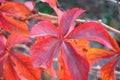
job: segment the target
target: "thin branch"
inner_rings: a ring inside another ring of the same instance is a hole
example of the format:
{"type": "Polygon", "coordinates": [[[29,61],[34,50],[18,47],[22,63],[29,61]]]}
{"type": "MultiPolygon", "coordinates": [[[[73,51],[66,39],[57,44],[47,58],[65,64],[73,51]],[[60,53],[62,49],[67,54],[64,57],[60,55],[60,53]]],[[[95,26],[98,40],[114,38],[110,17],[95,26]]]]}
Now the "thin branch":
{"type": "Polygon", "coordinates": [[[115,0],[106,0],[116,4],[120,4],[120,2],[119,2],[115,0]]]}
{"type": "MultiPolygon", "coordinates": [[[[38,14],[34,14],[30,16],[27,18],[25,19],[32,19],[32,18],[40,16],[45,17],[51,19],[51,22],[55,24],[57,24],[58,23],[57,19],[58,21],[58,17],[52,15],[41,13],[39,12],[38,14]]],[[[120,35],[120,31],[109,26],[105,24],[100,20],[98,20],[97,22],[101,24],[102,25],[104,25],[102,26],[109,30],[113,31],[115,33],[120,35]]],[[[77,20],[74,22],[78,23],[84,23],[89,21],[81,19],[76,19],[77,20]]],[[[95,22],[96,22],[96,21],[95,21],[95,22]]]]}
{"type": "Polygon", "coordinates": [[[26,49],[24,50],[27,52],[29,52],[30,48],[24,44],[17,44],[13,47],[18,48],[26,49]]]}
{"type": "Polygon", "coordinates": [[[105,28],[110,30],[114,32],[115,33],[120,35],[120,31],[109,26],[105,24],[100,20],[98,20],[99,23],[105,27],[105,28]]]}

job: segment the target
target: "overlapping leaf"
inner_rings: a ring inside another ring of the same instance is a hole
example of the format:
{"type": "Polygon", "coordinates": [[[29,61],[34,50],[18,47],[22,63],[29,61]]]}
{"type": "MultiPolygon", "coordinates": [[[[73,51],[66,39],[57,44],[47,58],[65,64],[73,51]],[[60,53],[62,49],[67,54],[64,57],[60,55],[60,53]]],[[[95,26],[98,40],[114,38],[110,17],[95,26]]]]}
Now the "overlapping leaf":
{"type": "Polygon", "coordinates": [[[77,51],[81,54],[79,55],[84,55],[82,56],[87,57],[88,54],[86,53],[90,53],[88,52],[90,48],[91,49],[90,45],[88,40],[80,39],[82,40],[73,39],[68,40],[69,44],[70,42],[71,44],[75,49],[77,51]]]}
{"type": "MultiPolygon", "coordinates": [[[[13,53],[15,52],[11,49],[13,48],[15,44],[21,43],[23,40],[19,38],[22,38],[16,34],[17,35],[13,34],[15,35],[11,35],[9,36],[7,41],[2,49],[4,51],[3,55],[0,56],[0,77],[6,78],[4,79],[7,80],[22,80],[26,79],[33,80],[39,80],[40,78],[40,70],[38,68],[34,68],[32,64],[31,58],[27,56],[26,56],[23,54],[13,53]]],[[[2,44],[2,40],[4,45],[4,40],[3,42],[2,37],[0,37],[1,42],[2,44]]]]}
{"type": "Polygon", "coordinates": [[[0,15],[0,23],[1,21],[0,25],[2,28],[8,32],[13,33],[14,32],[27,33],[28,33],[28,25],[24,22],[17,20],[7,16],[5,16],[1,14],[0,15]]]}
{"type": "Polygon", "coordinates": [[[30,10],[23,4],[19,2],[7,2],[3,3],[0,7],[0,27],[2,27],[2,29],[3,29],[10,33],[14,33],[18,32],[22,34],[26,34],[25,35],[29,33],[28,28],[28,26],[26,22],[25,21],[21,21],[21,19],[25,19],[29,15],[31,14],[30,10]]]}
{"type": "Polygon", "coordinates": [[[106,46],[111,49],[115,50],[114,47],[119,48],[117,44],[116,46],[117,43],[113,40],[113,36],[112,38],[109,33],[104,29],[106,28],[101,27],[103,26],[96,22],[87,22],[83,24],[74,29],[68,36],[68,38],[73,39],[73,38],[78,39],[82,39],[82,38],[90,40],[93,40],[105,45],[106,46]]]}
{"type": "Polygon", "coordinates": [[[0,11],[4,14],[10,16],[12,16],[18,18],[24,18],[29,15],[31,14],[30,10],[23,4],[19,2],[7,2],[3,3],[0,7],[0,11]]]}
{"type": "MultiPolygon", "coordinates": [[[[30,51],[32,59],[33,59],[33,64],[38,67],[41,67],[46,69],[49,68],[52,63],[52,60],[55,54],[57,48],[56,47],[61,46],[60,50],[64,51],[63,52],[63,54],[62,54],[65,67],[66,68],[68,69],[70,73],[68,74],[72,75],[72,79],[74,80],[78,80],[80,78],[87,80],[89,68],[89,64],[88,63],[83,57],[80,52],[83,52],[87,49],[83,50],[82,49],[83,49],[87,46],[89,49],[88,45],[90,44],[82,45],[85,47],[81,47],[81,51],[76,51],[77,49],[75,48],[80,48],[80,47],[81,46],[77,47],[78,46],[68,47],[75,43],[74,41],[70,44],[66,44],[69,46],[63,45],[65,46],[62,46],[65,41],[69,41],[71,39],[87,39],[100,42],[110,48],[114,50],[113,46],[110,44],[114,44],[107,38],[109,38],[109,34],[108,33],[99,23],[95,22],[87,22],[81,25],[74,29],[74,21],[78,15],[82,13],[83,12],[81,9],[75,8],[74,9],[64,12],[62,16],[59,21],[60,21],[58,27],[59,25],[58,29],[50,23],[48,22],[41,22],[35,25],[32,29],[30,35],[32,37],[41,37],[50,36],[46,39],[42,39],[39,43],[39,40],[32,46],[30,51]],[[86,63],[87,67],[84,67],[84,65],[81,65],[77,62],[80,62],[81,59],[81,63],[86,63]],[[84,73],[78,68],[76,67],[82,67],[84,71],[84,73]],[[50,37],[54,37],[54,41],[52,38],[50,37]],[[73,70],[74,67],[77,70],[73,70]],[[50,64],[49,66],[47,65],[50,64]],[[75,64],[76,63],[78,64],[75,64]],[[72,67],[69,67],[70,66],[72,67]]],[[[111,37],[110,38],[111,40],[111,37]]]]}
{"type": "Polygon", "coordinates": [[[88,78],[89,65],[88,61],[84,58],[78,53],[77,52],[74,48],[74,47],[71,46],[71,44],[66,42],[66,44],[65,42],[62,46],[62,51],[61,49],[63,59],[65,64],[66,67],[67,65],[68,70],[69,70],[72,77],[72,80],[77,80],[82,79],[83,80],[87,80],[88,78]]]}
{"type": "MultiPolygon", "coordinates": [[[[51,68],[50,68],[52,64],[52,60],[55,54],[56,53],[59,46],[59,44],[57,40],[55,40],[57,39],[53,37],[49,37],[44,40],[40,41],[39,41],[35,44],[32,46],[30,52],[31,50],[31,56],[33,61],[33,65],[36,67],[40,67],[39,66],[46,69],[49,68],[50,70],[48,71],[54,71],[50,69],[53,69],[51,68]]],[[[51,74],[52,75],[55,77],[55,75],[51,74]]],[[[55,72],[51,72],[49,73],[53,73],[55,72]]]]}
{"type": "Polygon", "coordinates": [[[59,56],[59,62],[58,60],[59,66],[59,80],[72,80],[72,78],[70,74],[68,69],[66,67],[62,57],[62,53],[60,53],[59,56]]]}

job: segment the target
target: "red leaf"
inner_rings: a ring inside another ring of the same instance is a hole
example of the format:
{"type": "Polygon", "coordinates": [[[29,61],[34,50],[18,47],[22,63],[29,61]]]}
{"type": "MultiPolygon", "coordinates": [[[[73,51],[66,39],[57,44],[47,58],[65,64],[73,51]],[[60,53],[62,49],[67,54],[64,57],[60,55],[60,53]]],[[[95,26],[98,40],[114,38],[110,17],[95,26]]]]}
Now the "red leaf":
{"type": "Polygon", "coordinates": [[[6,0],[0,0],[0,3],[6,2],[6,0]]]}
{"type": "Polygon", "coordinates": [[[62,57],[62,53],[60,53],[59,56],[59,62],[58,60],[59,66],[59,80],[72,80],[72,78],[69,71],[65,65],[64,61],[62,57]]]}
{"type": "Polygon", "coordinates": [[[4,44],[2,45],[6,45],[7,40],[6,39],[4,35],[0,34],[0,42],[4,44]]]}
{"type": "Polygon", "coordinates": [[[60,30],[61,31],[63,35],[66,35],[70,33],[68,32],[71,32],[74,28],[74,22],[77,17],[84,12],[84,10],[76,8],[72,8],[74,9],[69,10],[64,13],[63,14],[60,20],[59,26],[60,30]]]}
{"type": "Polygon", "coordinates": [[[88,80],[89,65],[88,61],[84,58],[78,53],[77,54],[77,50],[76,52],[73,46],[72,48],[72,45],[70,43],[66,42],[62,45],[62,52],[61,50],[62,54],[62,57],[65,64],[65,65],[70,72],[71,76],[72,76],[72,80],[77,80],[81,79],[84,80],[88,80]]]}
{"type": "Polygon", "coordinates": [[[57,29],[58,28],[54,28],[56,27],[52,24],[48,22],[40,22],[34,26],[31,31],[30,36],[32,37],[45,36],[50,36],[48,35],[58,37],[59,35],[57,29]]]}
{"type": "Polygon", "coordinates": [[[2,57],[5,53],[6,40],[6,39],[4,35],[0,35],[0,57],[2,57]]]}
{"type": "Polygon", "coordinates": [[[40,70],[38,68],[34,68],[32,65],[32,61],[31,58],[28,57],[22,54],[16,53],[15,52],[13,56],[12,54],[12,59],[15,64],[17,69],[21,72],[23,76],[29,80],[39,80],[40,78],[40,70]]]}
{"type": "Polygon", "coordinates": [[[28,34],[28,27],[26,23],[15,19],[7,16],[2,16],[4,15],[0,14],[0,26],[5,30],[11,33],[15,33],[13,32],[17,33],[15,32],[21,32],[22,34],[25,33],[23,34],[28,34]]]}
{"type": "Polygon", "coordinates": [[[114,37],[111,37],[109,33],[104,29],[106,28],[103,28],[103,26],[96,22],[87,22],[83,24],[74,29],[68,36],[67,38],[72,39],[80,39],[84,38],[90,40],[96,41],[102,44],[103,44],[109,48],[113,49],[115,52],[116,50],[115,49],[118,48],[119,48],[118,44],[116,42],[113,38],[114,37]],[[114,46],[115,48],[114,50],[114,46]]]}
{"type": "Polygon", "coordinates": [[[32,11],[34,8],[33,3],[32,5],[32,1],[27,1],[24,3],[26,6],[26,7],[30,8],[28,9],[32,11]]]}
{"type": "Polygon", "coordinates": [[[4,13],[6,15],[12,16],[18,18],[24,18],[29,15],[31,14],[30,10],[23,4],[19,2],[6,2],[0,6],[0,12],[4,13]]]}
{"type": "Polygon", "coordinates": [[[0,78],[3,77],[4,73],[4,65],[6,56],[2,56],[2,58],[0,55],[0,78]]]}
{"type": "Polygon", "coordinates": [[[0,35],[0,77],[3,77],[4,71],[3,73],[4,69],[2,68],[4,68],[5,58],[6,58],[5,53],[6,39],[4,35],[0,35]]]}
{"type": "MultiPolygon", "coordinates": [[[[53,58],[56,53],[57,49],[58,51],[59,44],[59,40],[58,42],[57,38],[51,37],[49,37],[41,41],[37,41],[37,43],[36,43],[31,47],[30,52],[33,62],[33,65],[36,67],[41,67],[47,69],[49,69],[47,68],[52,69],[50,68],[48,67],[51,67],[53,58]]],[[[52,74],[51,74],[51,75],[55,76],[52,74]]],[[[51,71],[53,70],[49,70],[51,71]]]]}
{"type": "Polygon", "coordinates": [[[114,70],[115,66],[117,63],[119,59],[118,58],[114,58],[116,59],[110,61],[104,65],[101,69],[101,74],[102,80],[117,80],[115,79],[114,70]]]}
{"type": "Polygon", "coordinates": [[[21,80],[18,75],[14,68],[15,67],[11,59],[9,58],[8,58],[5,64],[5,75],[4,76],[5,80],[21,80]]]}
{"type": "Polygon", "coordinates": [[[28,43],[26,42],[30,42],[30,41],[27,35],[26,35],[19,33],[12,33],[8,38],[6,46],[9,51],[12,47],[13,48],[14,45],[15,47],[15,44],[19,44],[23,42],[28,43]]]}

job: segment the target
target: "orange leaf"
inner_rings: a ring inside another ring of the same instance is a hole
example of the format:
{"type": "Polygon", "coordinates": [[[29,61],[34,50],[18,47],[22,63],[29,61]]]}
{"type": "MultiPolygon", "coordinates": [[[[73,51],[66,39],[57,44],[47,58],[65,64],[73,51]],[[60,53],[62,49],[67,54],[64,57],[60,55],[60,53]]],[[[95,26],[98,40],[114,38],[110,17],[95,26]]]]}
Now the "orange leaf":
{"type": "Polygon", "coordinates": [[[113,53],[115,52],[111,52],[106,50],[95,48],[90,48],[88,51],[86,56],[87,58],[90,62],[94,62],[101,59],[105,58],[109,58],[117,54],[113,53]]]}
{"type": "Polygon", "coordinates": [[[31,58],[28,57],[22,54],[16,53],[12,56],[12,58],[17,68],[22,74],[23,76],[29,80],[39,80],[40,78],[40,70],[37,68],[35,68],[33,67],[31,58]]]}
{"type": "Polygon", "coordinates": [[[21,80],[17,74],[17,73],[14,68],[14,65],[11,59],[10,58],[9,56],[5,64],[5,77],[4,75],[5,80],[21,80]]]}
{"type": "Polygon", "coordinates": [[[58,60],[59,66],[59,80],[72,80],[72,78],[69,71],[66,67],[62,57],[62,53],[59,53],[59,62],[58,60]]]}
{"type": "Polygon", "coordinates": [[[89,41],[83,39],[79,40],[75,39],[71,39],[67,41],[70,43],[71,43],[71,44],[74,48],[75,50],[76,48],[76,52],[77,51],[84,56],[86,56],[86,54],[89,48],[90,48],[89,41]]]}
{"type": "Polygon", "coordinates": [[[0,7],[0,12],[4,13],[6,15],[12,16],[18,18],[25,18],[27,16],[31,14],[30,10],[23,4],[19,2],[7,2],[3,3],[0,7]]]}
{"type": "Polygon", "coordinates": [[[17,20],[16,20],[13,18],[6,16],[5,16],[1,14],[0,15],[0,26],[5,30],[11,33],[16,32],[25,33],[23,34],[28,34],[28,25],[24,22],[17,20]]]}
{"type": "Polygon", "coordinates": [[[114,58],[116,59],[110,61],[103,66],[101,70],[101,74],[102,80],[115,80],[114,70],[115,66],[117,63],[119,59],[118,58],[114,58]]]}

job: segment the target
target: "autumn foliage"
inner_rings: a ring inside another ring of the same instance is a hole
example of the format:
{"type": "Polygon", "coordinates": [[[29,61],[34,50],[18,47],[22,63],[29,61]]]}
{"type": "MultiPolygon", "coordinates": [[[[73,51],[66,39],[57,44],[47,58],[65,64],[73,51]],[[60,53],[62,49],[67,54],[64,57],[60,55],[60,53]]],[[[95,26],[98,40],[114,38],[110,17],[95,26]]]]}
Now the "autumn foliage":
{"type": "Polygon", "coordinates": [[[61,10],[57,7],[56,0],[40,0],[49,4],[54,10],[58,18],[58,23],[59,24],[55,25],[49,20],[51,19],[47,20],[46,19],[39,22],[32,27],[32,29],[29,29],[29,21],[28,17],[33,14],[25,5],[19,2],[6,2],[3,0],[3,3],[1,3],[0,10],[0,31],[1,29],[0,38],[0,80],[40,80],[40,78],[41,72],[45,71],[46,72],[51,76],[55,78],[58,73],[59,80],[88,80],[88,75],[91,68],[93,64],[100,60],[112,58],[112,59],[103,66],[102,67],[100,71],[101,76],[102,80],[115,80],[115,73],[114,75],[115,68],[120,57],[120,48],[116,41],[108,32],[102,25],[97,22],[91,21],[82,23],[76,26],[76,25],[75,21],[77,17],[84,13],[84,10],[78,8],[74,8],[66,11],[61,10]],[[31,47],[30,48],[29,55],[26,55],[22,53],[18,52],[14,50],[16,44],[26,44],[32,42],[33,38],[35,40],[31,47]],[[107,49],[103,49],[91,47],[90,43],[88,42],[93,41],[94,41],[99,43],[105,46],[107,49]],[[53,66],[53,60],[57,54],[58,56],[58,72],[57,74],[53,66]],[[4,30],[4,33],[1,31],[4,30]]]}

